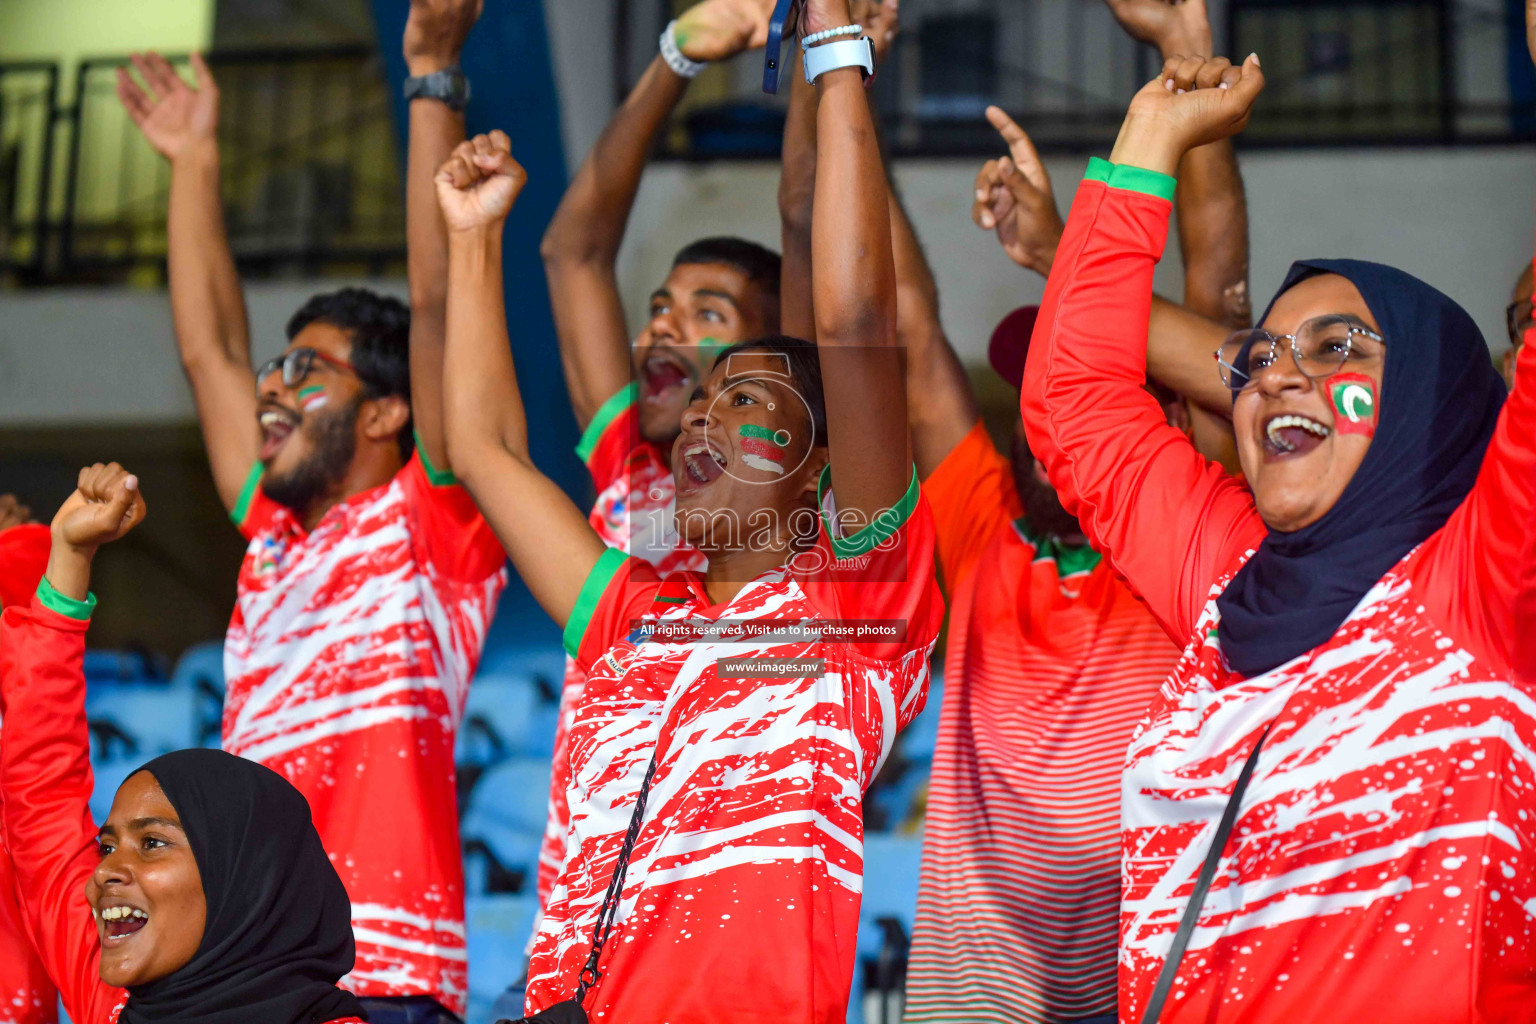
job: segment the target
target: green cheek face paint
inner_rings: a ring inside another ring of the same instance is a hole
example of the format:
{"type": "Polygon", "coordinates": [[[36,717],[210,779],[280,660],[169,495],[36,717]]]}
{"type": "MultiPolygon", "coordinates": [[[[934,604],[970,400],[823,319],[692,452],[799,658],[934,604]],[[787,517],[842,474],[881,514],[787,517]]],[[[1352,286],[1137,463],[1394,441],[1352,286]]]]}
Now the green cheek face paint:
{"type": "Polygon", "coordinates": [[[1335,432],[1340,435],[1357,434],[1368,438],[1374,435],[1377,418],[1375,382],[1367,376],[1356,373],[1340,373],[1329,378],[1328,385],[1335,412],[1335,432]]]}
{"type": "Polygon", "coordinates": [[[329,396],[323,386],[311,386],[301,389],[298,393],[298,398],[303,411],[310,412],[321,408],[328,404],[329,396]]]}
{"type": "Polygon", "coordinates": [[[712,338],[705,338],[700,341],[697,346],[701,369],[706,374],[712,368],[720,353],[729,347],[729,343],[712,338]]]}
{"type": "Polygon", "coordinates": [[[748,423],[738,428],[743,461],[747,466],[777,475],[783,475],[785,471],[784,461],[790,438],[789,432],[785,430],[775,430],[748,423]]]}

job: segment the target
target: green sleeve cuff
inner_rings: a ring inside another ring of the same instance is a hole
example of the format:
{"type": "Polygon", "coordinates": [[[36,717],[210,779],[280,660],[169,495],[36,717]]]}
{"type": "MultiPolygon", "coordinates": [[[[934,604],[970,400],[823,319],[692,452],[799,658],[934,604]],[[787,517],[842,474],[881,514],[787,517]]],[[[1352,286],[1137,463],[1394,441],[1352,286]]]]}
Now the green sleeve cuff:
{"type": "Polygon", "coordinates": [[[445,487],[457,485],[457,480],[451,470],[438,470],[432,463],[422,443],[419,433],[413,429],[413,436],[415,443],[415,449],[429,483],[435,487],[445,487]]]}
{"type": "Polygon", "coordinates": [[[584,464],[588,462],[602,436],[615,419],[626,410],[638,402],[638,382],[632,382],[604,402],[584,431],[575,450],[578,457],[584,464]]]}
{"type": "Polygon", "coordinates": [[[249,513],[250,507],[263,474],[263,466],[258,460],[252,465],[245,484],[235,506],[231,511],[231,518],[237,527],[243,527],[249,513]]]}
{"type": "Polygon", "coordinates": [[[562,638],[564,648],[572,658],[578,657],[582,642],[592,617],[614,577],[630,558],[625,552],[616,548],[607,548],[599,558],[583,584],[576,603],[564,629],[562,638]]]}
{"type": "Polygon", "coordinates": [[[1108,161],[1097,157],[1090,157],[1087,170],[1084,176],[1084,180],[1101,182],[1107,184],[1110,180],[1114,165],[1108,161]]]}
{"type": "Polygon", "coordinates": [[[1125,165],[1114,165],[1107,183],[1109,187],[1144,193],[1172,202],[1176,191],[1176,179],[1169,175],[1137,167],[1125,165]]]}
{"type": "Polygon", "coordinates": [[[915,508],[920,494],[920,488],[916,468],[913,469],[908,489],[898,504],[882,511],[875,516],[872,522],[849,537],[838,536],[831,521],[827,519],[823,500],[830,481],[830,465],[823,470],[818,486],[818,503],[823,509],[823,520],[835,555],[841,559],[855,557],[868,553],[893,536],[905,525],[915,508]]]}
{"type": "Polygon", "coordinates": [[[36,593],[38,600],[46,607],[63,616],[80,621],[89,621],[98,600],[94,594],[88,592],[87,599],[83,602],[64,595],[55,589],[45,576],[40,580],[36,593]]]}
{"type": "Polygon", "coordinates": [[[1152,195],[1173,202],[1176,190],[1176,179],[1166,174],[1128,165],[1117,165],[1093,156],[1089,161],[1084,181],[1098,181],[1110,187],[1152,195]]]}

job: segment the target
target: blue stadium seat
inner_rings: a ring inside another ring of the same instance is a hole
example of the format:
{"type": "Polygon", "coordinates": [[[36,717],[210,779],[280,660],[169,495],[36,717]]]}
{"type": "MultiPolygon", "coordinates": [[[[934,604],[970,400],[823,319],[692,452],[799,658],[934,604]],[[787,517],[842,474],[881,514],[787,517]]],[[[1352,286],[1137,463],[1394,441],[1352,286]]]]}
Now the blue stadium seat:
{"type": "Polygon", "coordinates": [[[171,677],[172,684],[192,686],[202,683],[222,694],[225,688],[224,666],[223,662],[224,646],[222,641],[210,641],[188,648],[177,662],[171,677]]]}
{"type": "Polygon", "coordinates": [[[871,922],[880,917],[890,916],[900,918],[910,935],[914,915],[922,852],[922,837],[916,836],[880,835],[865,835],[863,860],[864,866],[863,896],[860,913],[861,920],[871,922]]]}
{"type": "Polygon", "coordinates": [[[226,689],[225,684],[222,641],[211,641],[191,647],[179,658],[171,677],[171,685],[192,689],[197,694],[198,746],[218,748],[221,740],[223,702],[226,689]]]}
{"type": "Polygon", "coordinates": [[[901,752],[909,760],[931,765],[938,733],[940,713],[943,697],[943,679],[936,676],[931,684],[925,707],[902,734],[898,741],[901,752]]]}
{"type": "Polygon", "coordinates": [[[117,790],[130,773],[147,761],[150,757],[118,757],[106,760],[91,759],[94,783],[90,806],[94,822],[99,825],[107,820],[117,790]]]}
{"type": "Polygon", "coordinates": [[[538,855],[546,822],[551,768],[547,758],[521,758],[505,762],[487,770],[473,788],[461,821],[461,833],[466,851],[467,873],[466,884],[474,891],[486,892],[510,887],[519,892],[533,892],[536,877],[538,855]],[[523,874],[520,885],[501,875],[500,871],[523,874]]]}
{"type": "Polygon", "coordinates": [[[886,930],[876,923],[880,918],[896,918],[909,941],[912,932],[922,852],[921,836],[866,835],[864,842],[864,875],[853,987],[848,1014],[849,1024],[865,1024],[863,981],[866,961],[876,958],[887,941],[886,930]]]}
{"type": "Polygon", "coordinates": [[[90,724],[93,762],[118,759],[144,761],[163,753],[195,746],[200,742],[199,698],[192,688],[160,682],[88,683],[85,710],[90,724]]]}
{"type": "MultiPolygon", "coordinates": [[[[537,919],[537,898],[531,894],[516,896],[487,896],[471,897],[466,900],[467,946],[469,961],[469,1009],[466,1024],[491,1024],[493,1008],[509,987],[518,986],[525,979],[526,969],[525,949],[537,919]]],[[[522,1014],[519,1000],[518,1012],[514,1017],[522,1014]]]]}
{"type": "Polygon", "coordinates": [[[455,761],[461,765],[493,765],[524,752],[531,746],[537,712],[540,704],[540,693],[536,682],[529,675],[489,674],[481,672],[472,683],[458,735],[455,761]]]}

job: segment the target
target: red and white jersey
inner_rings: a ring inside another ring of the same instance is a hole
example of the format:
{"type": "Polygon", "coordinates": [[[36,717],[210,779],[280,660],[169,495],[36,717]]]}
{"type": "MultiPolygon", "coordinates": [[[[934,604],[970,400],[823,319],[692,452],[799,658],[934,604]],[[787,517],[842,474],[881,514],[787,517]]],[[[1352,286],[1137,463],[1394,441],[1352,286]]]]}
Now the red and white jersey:
{"type": "Polygon", "coordinates": [[[1064,501],[1185,651],[1129,747],[1122,803],[1124,874],[1120,934],[1120,1019],[1140,1019],[1240,769],[1266,728],[1270,730],[1161,1020],[1167,1022],[1391,1021],[1395,1024],[1530,1022],[1536,1005],[1536,682],[1517,673],[1523,588],[1536,576],[1536,349],[1527,346],[1475,485],[1443,527],[1381,577],[1328,641],[1284,665],[1246,680],[1229,671],[1221,655],[1216,598],[1268,532],[1247,489],[1199,456],[1140,388],[1153,267],[1165,241],[1174,183],[1166,175],[1095,161],[1074,202],[1034,335],[1023,393],[1023,414],[1032,444],[1064,501]]]}
{"type": "MultiPolygon", "coordinates": [[[[674,523],[675,481],[664,450],[639,437],[638,385],[633,382],[604,403],[584,432],[576,451],[591,473],[597,497],[588,520],[606,545],[651,563],[663,576],[676,571],[704,571],[708,562],[701,553],[681,542],[674,523]]],[[[540,906],[544,906],[564,856],[568,817],[564,801],[569,775],[566,759],[567,731],[585,679],[572,658],[567,657],[554,750],[549,813],[539,859],[537,889],[540,906]]]]}
{"type": "Polygon", "coordinates": [[[425,995],[462,1014],[467,992],[462,866],[455,793],[454,740],[471,680],[506,576],[503,550],[464,489],[423,463],[419,450],[392,481],[333,506],[308,534],[289,512],[261,494],[257,466],[234,518],[251,543],[239,576],[237,604],[224,646],[227,692],[223,724],[224,748],[282,772],[309,800],[317,830],[351,897],[358,961],[342,984],[358,994],[375,997],[425,995]]]}
{"type": "Polygon", "coordinates": [[[1094,549],[1030,536],[1023,524],[1011,469],[979,422],[922,484],[937,525],[939,563],[951,603],[943,702],[929,788],[922,866],[906,985],[907,1024],[965,1021],[1024,1022],[1068,1020],[1115,1012],[1117,996],[1117,934],[1120,894],[1120,791],[1127,744],[1180,653],[1151,615],[1094,549]]]}
{"type": "Polygon", "coordinates": [[[615,932],[603,952],[601,981],[586,1003],[594,1021],[666,1021],[683,1024],[719,1021],[723,1003],[748,1001],[754,1021],[827,1024],[845,1018],[853,968],[862,878],[862,796],[904,726],[920,711],[926,699],[929,655],[943,611],[933,570],[933,525],[914,480],[898,514],[846,540],[828,541],[749,583],[732,601],[712,607],[697,572],[661,577],[649,564],[610,549],[594,569],[566,631],[566,644],[588,676],[568,737],[570,837],[533,949],[526,1010],[533,1013],[572,996],[648,763],[657,756],[656,774],[622,893],[615,932]],[[884,623],[874,642],[831,639],[835,625],[859,621],[884,623]],[[743,630],[740,639],[712,639],[688,632],[704,623],[743,630]],[[738,658],[754,663],[747,671],[724,660],[738,658]]]}

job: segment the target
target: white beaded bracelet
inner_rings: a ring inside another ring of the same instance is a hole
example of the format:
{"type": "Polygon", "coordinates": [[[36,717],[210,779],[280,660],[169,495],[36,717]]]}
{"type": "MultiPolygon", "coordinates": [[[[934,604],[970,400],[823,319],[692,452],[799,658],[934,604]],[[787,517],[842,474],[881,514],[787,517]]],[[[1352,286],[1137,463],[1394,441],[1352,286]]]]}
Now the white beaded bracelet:
{"type": "Polygon", "coordinates": [[[826,30],[806,36],[801,42],[802,48],[809,47],[826,40],[846,36],[857,36],[862,34],[864,30],[861,25],[853,24],[826,30]]]}
{"type": "Polygon", "coordinates": [[[675,39],[676,20],[672,20],[660,35],[660,54],[671,70],[681,77],[689,79],[695,78],[708,67],[707,63],[694,61],[683,54],[675,39]]]}

